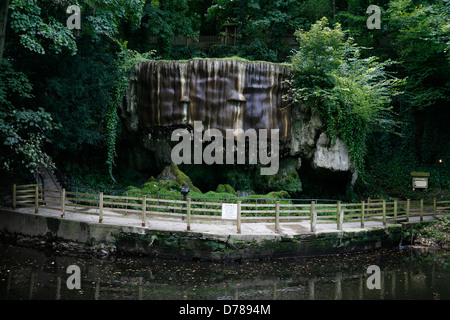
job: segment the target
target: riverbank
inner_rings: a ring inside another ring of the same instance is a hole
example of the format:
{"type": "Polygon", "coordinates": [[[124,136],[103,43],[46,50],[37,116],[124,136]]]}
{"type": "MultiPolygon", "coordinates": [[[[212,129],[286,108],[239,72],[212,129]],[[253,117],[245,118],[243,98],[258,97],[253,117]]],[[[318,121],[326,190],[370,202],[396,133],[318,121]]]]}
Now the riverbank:
{"type": "Polygon", "coordinates": [[[431,222],[425,226],[422,226],[417,228],[411,229],[411,232],[414,232],[414,244],[429,247],[435,247],[447,250],[450,250],[450,219],[446,217],[447,218],[440,218],[436,221],[431,222]]]}
{"type": "Polygon", "coordinates": [[[205,222],[191,224],[192,231],[187,231],[185,222],[180,219],[150,220],[147,226],[141,227],[132,219],[109,219],[107,223],[99,223],[96,216],[77,214],[70,214],[63,218],[53,210],[41,209],[37,215],[31,208],[23,208],[16,210],[0,209],[0,233],[3,240],[34,247],[47,248],[63,253],[105,256],[117,254],[144,255],[155,257],[195,260],[226,261],[252,260],[325,255],[359,252],[377,249],[398,247],[401,243],[405,246],[412,237],[405,237],[416,225],[417,221],[406,222],[385,226],[373,223],[362,228],[356,224],[348,223],[342,232],[331,225],[322,224],[315,233],[308,231],[307,222],[282,223],[279,232],[275,231],[272,225],[265,222],[243,224],[241,234],[236,234],[234,225],[219,225],[205,222]]]}

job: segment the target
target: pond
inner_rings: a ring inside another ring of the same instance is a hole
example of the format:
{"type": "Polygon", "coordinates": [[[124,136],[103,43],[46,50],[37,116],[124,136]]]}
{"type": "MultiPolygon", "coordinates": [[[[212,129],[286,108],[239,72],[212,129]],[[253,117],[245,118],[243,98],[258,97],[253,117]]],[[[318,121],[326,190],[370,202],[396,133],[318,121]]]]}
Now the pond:
{"type": "Polygon", "coordinates": [[[226,263],[197,261],[171,260],[146,257],[117,256],[104,259],[93,257],[79,257],[5,244],[0,244],[0,300],[56,300],[238,300],[337,300],[360,299],[364,300],[417,299],[438,300],[450,299],[450,251],[408,248],[376,251],[355,254],[226,263]],[[69,289],[70,285],[77,284],[79,279],[79,288],[69,289]],[[379,272],[371,270],[369,266],[376,266],[379,272]],[[379,288],[368,288],[377,283],[379,288]]]}

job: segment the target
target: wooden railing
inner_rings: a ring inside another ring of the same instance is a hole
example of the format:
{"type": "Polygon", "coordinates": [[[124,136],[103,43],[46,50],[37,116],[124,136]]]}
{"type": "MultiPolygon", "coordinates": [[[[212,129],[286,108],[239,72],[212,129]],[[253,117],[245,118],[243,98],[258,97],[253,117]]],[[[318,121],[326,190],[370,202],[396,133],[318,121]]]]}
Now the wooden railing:
{"type": "Polygon", "coordinates": [[[386,201],[382,199],[371,199],[357,203],[345,203],[321,204],[316,201],[302,204],[293,204],[289,201],[266,201],[266,203],[248,203],[239,198],[228,199],[228,203],[237,203],[237,215],[235,220],[222,220],[222,209],[223,201],[210,200],[206,201],[201,201],[190,198],[183,200],[164,199],[145,195],[141,197],[108,195],[101,192],[97,194],[50,190],[43,189],[41,184],[13,185],[13,210],[18,206],[34,207],[36,213],[42,208],[58,211],[63,219],[67,213],[95,215],[99,217],[100,224],[105,217],[122,218],[137,218],[141,220],[141,225],[145,226],[149,218],[166,218],[170,219],[183,217],[186,222],[186,229],[190,230],[192,221],[199,223],[206,222],[210,223],[225,224],[234,223],[237,228],[237,233],[241,233],[241,223],[265,222],[274,224],[275,231],[280,232],[280,223],[310,221],[310,231],[315,233],[317,224],[336,224],[337,230],[343,230],[344,224],[357,223],[363,228],[367,222],[379,222],[384,226],[401,222],[407,222],[414,218],[422,223],[425,216],[437,217],[450,214],[450,201],[424,200],[386,201]]]}

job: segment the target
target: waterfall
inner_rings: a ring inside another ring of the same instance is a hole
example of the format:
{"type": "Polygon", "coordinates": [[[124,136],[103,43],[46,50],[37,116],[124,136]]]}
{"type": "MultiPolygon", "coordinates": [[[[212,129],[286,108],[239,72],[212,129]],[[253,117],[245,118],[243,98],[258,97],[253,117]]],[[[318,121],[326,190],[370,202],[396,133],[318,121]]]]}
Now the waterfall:
{"type": "Polygon", "coordinates": [[[290,139],[290,112],[288,104],[282,98],[288,88],[285,82],[290,76],[290,70],[287,66],[265,62],[250,62],[232,59],[196,59],[187,61],[155,61],[141,63],[137,68],[136,78],[133,82],[134,89],[128,91],[136,96],[128,101],[133,101],[134,105],[124,107],[124,111],[137,113],[139,124],[133,126],[134,130],[141,129],[150,129],[156,126],[177,126],[185,124],[192,124],[196,121],[202,121],[205,129],[216,128],[224,132],[228,129],[238,130],[257,129],[280,129],[280,139],[285,141],[290,139]]]}

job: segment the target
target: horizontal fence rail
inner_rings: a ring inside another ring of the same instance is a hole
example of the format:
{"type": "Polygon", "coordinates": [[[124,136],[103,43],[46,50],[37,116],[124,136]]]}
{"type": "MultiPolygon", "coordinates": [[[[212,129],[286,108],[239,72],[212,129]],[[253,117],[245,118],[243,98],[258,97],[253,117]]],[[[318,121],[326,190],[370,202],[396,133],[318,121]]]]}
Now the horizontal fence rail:
{"type": "Polygon", "coordinates": [[[339,201],[309,199],[305,200],[281,199],[277,200],[261,198],[194,198],[188,197],[185,201],[182,197],[172,196],[148,195],[136,196],[103,194],[103,192],[93,193],[74,192],[63,189],[60,191],[43,189],[41,184],[31,184],[27,185],[13,185],[13,210],[18,206],[34,208],[37,215],[40,208],[58,211],[63,219],[68,214],[72,213],[98,216],[99,223],[102,223],[105,217],[141,220],[141,226],[146,226],[149,219],[181,219],[185,221],[187,230],[190,230],[192,221],[198,223],[235,224],[237,228],[237,233],[241,233],[241,223],[267,222],[273,225],[275,231],[279,232],[281,223],[292,223],[304,221],[310,221],[310,232],[316,232],[318,224],[335,224],[338,230],[343,230],[344,224],[356,223],[362,227],[368,222],[377,222],[383,225],[407,222],[416,217],[421,223],[427,216],[435,218],[445,215],[450,214],[450,201],[439,201],[435,199],[414,201],[409,200],[398,200],[388,201],[381,199],[371,199],[357,203],[343,203],[339,201]],[[223,220],[223,204],[235,204],[237,208],[236,218],[231,220],[223,220]]]}

